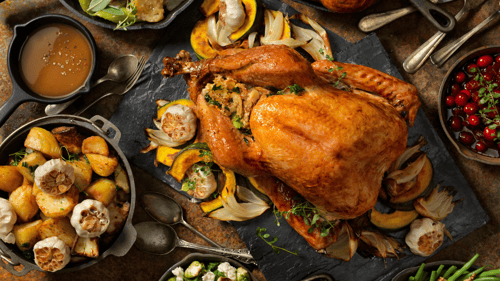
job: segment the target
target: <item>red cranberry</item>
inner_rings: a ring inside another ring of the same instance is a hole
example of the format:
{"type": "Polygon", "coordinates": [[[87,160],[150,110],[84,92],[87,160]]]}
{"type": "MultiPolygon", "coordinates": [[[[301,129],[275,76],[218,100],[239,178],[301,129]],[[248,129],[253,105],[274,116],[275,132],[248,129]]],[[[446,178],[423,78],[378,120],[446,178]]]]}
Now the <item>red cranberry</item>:
{"type": "Polygon", "coordinates": [[[455,96],[462,90],[460,85],[457,83],[456,83],[452,85],[451,88],[451,93],[454,97],[455,96]]]}
{"type": "Polygon", "coordinates": [[[492,64],[493,62],[493,58],[489,55],[484,55],[478,58],[477,65],[482,68],[484,68],[492,64]]]}
{"type": "Polygon", "coordinates": [[[470,115],[473,114],[475,114],[479,109],[479,107],[476,103],[472,102],[468,102],[464,107],[464,112],[470,115]]]}
{"type": "Polygon", "coordinates": [[[456,73],[455,77],[455,81],[458,83],[463,83],[465,81],[466,77],[465,73],[461,71],[457,73],[456,73]]]}
{"type": "Polygon", "coordinates": [[[471,97],[471,92],[469,90],[463,89],[465,90],[461,90],[460,93],[463,93],[470,97],[471,97]]]}
{"type": "Polygon", "coordinates": [[[482,141],[478,141],[476,144],[476,147],[475,147],[478,152],[483,152],[487,151],[488,148],[486,144],[482,141]]]}
{"type": "Polygon", "coordinates": [[[457,132],[461,130],[463,126],[462,124],[462,120],[461,118],[456,116],[452,116],[451,118],[450,116],[449,123],[452,130],[457,132]]]}
{"type": "Polygon", "coordinates": [[[471,97],[473,101],[473,102],[478,103],[479,103],[480,100],[479,93],[480,92],[476,91],[472,93],[471,97]]]}
{"type": "Polygon", "coordinates": [[[487,113],[487,114],[490,119],[494,119],[499,113],[499,108],[495,106],[496,107],[491,107],[489,108],[491,111],[487,113]]]}
{"type": "Polygon", "coordinates": [[[468,103],[469,97],[468,95],[462,92],[460,92],[455,98],[455,103],[459,106],[464,106],[468,103]]]}
{"type": "Polygon", "coordinates": [[[478,70],[478,65],[477,65],[473,63],[472,63],[468,65],[467,68],[467,72],[470,74],[476,74],[478,70]]]}
{"type": "Polygon", "coordinates": [[[496,137],[496,129],[490,129],[489,127],[485,127],[484,132],[483,130],[484,138],[487,140],[491,140],[491,141],[495,139],[496,137]]]}
{"type": "Polygon", "coordinates": [[[495,142],[490,140],[485,140],[485,139],[483,140],[487,147],[491,147],[492,148],[496,147],[496,143],[495,142]]]}
{"type": "Polygon", "coordinates": [[[456,107],[452,109],[452,114],[455,116],[460,116],[465,118],[466,115],[464,111],[463,112],[463,108],[459,107],[456,107]]]}
{"type": "Polygon", "coordinates": [[[447,96],[445,101],[447,106],[450,107],[454,107],[455,105],[455,98],[451,95],[449,96],[447,96]]]}
{"type": "Polygon", "coordinates": [[[480,87],[481,89],[481,85],[480,82],[479,82],[475,80],[471,80],[466,83],[465,88],[466,89],[472,92],[479,89],[480,87]]]}
{"type": "Polygon", "coordinates": [[[459,140],[462,144],[466,145],[470,145],[474,143],[475,140],[473,135],[472,134],[472,133],[465,131],[461,131],[459,135],[459,140]]]}
{"type": "Polygon", "coordinates": [[[484,73],[483,76],[485,81],[489,81],[489,82],[493,80],[493,74],[492,74],[488,72],[484,73]]]}
{"type": "Polygon", "coordinates": [[[478,126],[481,122],[480,117],[476,115],[470,115],[468,120],[470,125],[474,126],[478,126]]]}

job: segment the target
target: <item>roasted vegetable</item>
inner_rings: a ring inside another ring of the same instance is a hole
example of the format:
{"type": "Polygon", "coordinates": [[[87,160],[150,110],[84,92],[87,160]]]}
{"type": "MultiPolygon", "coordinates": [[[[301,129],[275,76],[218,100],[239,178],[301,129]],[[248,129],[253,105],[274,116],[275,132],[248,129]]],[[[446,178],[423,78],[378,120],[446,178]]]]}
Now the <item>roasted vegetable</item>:
{"type": "Polygon", "coordinates": [[[80,192],[85,191],[91,183],[92,179],[93,170],[90,164],[84,157],[80,157],[80,159],[74,161],[68,162],[73,168],[74,169],[74,173],[75,179],[73,184],[77,187],[80,192]]]}
{"type": "Polygon", "coordinates": [[[115,170],[114,173],[115,185],[116,183],[117,188],[121,188],[125,193],[129,194],[130,192],[130,187],[127,173],[126,172],[121,166],[122,165],[118,165],[115,170]]]}
{"type": "Polygon", "coordinates": [[[443,219],[452,212],[456,204],[462,201],[463,199],[452,202],[453,198],[457,191],[454,191],[454,188],[450,186],[445,186],[440,192],[440,183],[432,191],[428,197],[424,198],[419,198],[413,201],[414,206],[417,212],[423,216],[430,218],[436,221],[439,221],[443,219]]]}
{"type": "Polygon", "coordinates": [[[98,154],[88,154],[84,155],[86,156],[90,163],[91,167],[94,172],[100,176],[105,177],[112,175],[118,165],[118,160],[116,156],[114,155],[106,156],[98,154]]]}
{"type": "Polygon", "coordinates": [[[36,201],[40,209],[45,216],[50,217],[64,217],[72,211],[74,206],[78,203],[79,194],[79,190],[74,186],[65,193],[60,195],[50,195],[44,192],[38,192],[36,195],[36,201]]]}
{"type": "Polygon", "coordinates": [[[76,205],[73,211],[71,218],[71,224],[75,229],[77,234],[81,237],[97,237],[105,232],[110,222],[109,212],[107,208],[100,202],[96,200],[87,199],[76,205]]]}
{"type": "Polygon", "coordinates": [[[24,177],[26,179],[32,184],[34,183],[34,178],[33,174],[36,169],[46,163],[47,161],[40,152],[36,151],[26,155],[19,163],[17,167],[19,171],[24,177]]]}
{"type": "Polygon", "coordinates": [[[217,190],[217,183],[214,175],[209,165],[200,165],[195,162],[186,172],[186,177],[182,185],[182,190],[188,193],[189,195],[199,199],[204,199],[208,198],[211,194],[217,190]]]}
{"type": "Polygon", "coordinates": [[[41,269],[46,271],[53,272],[60,270],[68,264],[70,260],[70,248],[63,241],[56,237],[50,237],[36,243],[33,250],[35,258],[35,262],[41,269]]]}
{"type": "Polygon", "coordinates": [[[39,228],[40,239],[44,239],[55,236],[65,242],[68,246],[72,246],[74,240],[76,236],[76,231],[72,226],[68,217],[62,217],[60,218],[49,218],[43,221],[39,228]]]}
{"type": "Polygon", "coordinates": [[[401,211],[397,210],[391,213],[382,213],[378,211],[374,207],[371,213],[370,222],[377,227],[383,230],[392,231],[396,231],[401,229],[411,224],[412,221],[416,219],[419,215],[418,211],[413,210],[409,211],[401,211]]]}
{"type": "Polygon", "coordinates": [[[242,0],[242,4],[244,5],[245,17],[244,23],[239,27],[239,29],[232,33],[228,38],[233,42],[243,39],[253,32],[258,31],[262,23],[263,19],[263,14],[264,9],[262,7],[260,0],[242,0]]]}
{"type": "Polygon", "coordinates": [[[12,205],[13,208],[17,215],[18,219],[22,222],[28,222],[37,214],[39,209],[36,200],[35,196],[32,195],[32,185],[23,185],[18,188],[11,193],[9,197],[9,201],[12,205]]]}
{"type": "Polygon", "coordinates": [[[447,235],[452,240],[451,235],[443,223],[434,221],[429,218],[416,219],[418,220],[413,221],[410,227],[410,232],[406,235],[405,240],[410,249],[413,254],[423,256],[428,256],[435,252],[442,244],[444,240],[444,235],[447,235]]]}
{"type": "Polygon", "coordinates": [[[46,193],[52,195],[57,195],[62,194],[68,191],[72,186],[75,180],[74,169],[72,165],[61,159],[52,159],[36,169],[34,175],[36,185],[46,193]]]}
{"type": "Polygon", "coordinates": [[[83,237],[77,236],[72,246],[72,248],[71,253],[75,255],[83,256],[91,258],[97,258],[99,255],[99,251],[98,238],[94,237],[83,237]]]}
{"type": "Polygon", "coordinates": [[[198,162],[211,162],[211,154],[207,144],[205,143],[196,143],[188,146],[180,151],[175,158],[170,169],[169,169],[167,173],[180,182],[184,177],[187,170],[194,164],[198,162]]]}
{"type": "Polygon", "coordinates": [[[17,188],[22,185],[23,181],[23,176],[19,171],[17,167],[13,166],[0,166],[0,190],[4,191],[9,193],[13,191],[17,188]]]}
{"type": "Polygon", "coordinates": [[[127,202],[123,203],[114,202],[107,206],[107,208],[109,212],[110,221],[109,225],[106,230],[106,234],[111,235],[116,233],[121,230],[121,229],[125,222],[128,216],[130,209],[130,203],[127,202]]]}
{"type": "Polygon", "coordinates": [[[7,200],[3,198],[0,198],[0,239],[6,243],[10,243],[11,244],[15,243],[15,237],[12,231],[15,224],[17,220],[17,216],[11,203],[7,200]]]}
{"type": "Polygon", "coordinates": [[[42,220],[38,220],[23,224],[15,225],[13,229],[16,244],[21,251],[30,250],[39,240],[39,229],[42,223],[42,220]]]}
{"type": "MultiPolygon", "coordinates": [[[[218,53],[218,51],[212,47],[210,39],[208,35],[208,23],[210,18],[206,18],[198,21],[193,29],[191,33],[190,40],[191,45],[196,54],[202,58],[211,58],[215,57],[218,53]]],[[[210,20],[215,20],[215,15],[212,15],[210,20]]]]}
{"type": "Polygon", "coordinates": [[[85,154],[97,154],[105,156],[109,156],[109,148],[106,142],[102,137],[98,136],[92,136],[83,140],[82,147],[82,153],[85,154]]]}
{"type": "Polygon", "coordinates": [[[59,158],[61,157],[61,152],[60,147],[58,142],[52,133],[42,128],[38,127],[35,127],[30,130],[26,139],[25,138],[24,146],[33,150],[41,152],[45,156],[52,159],[59,158]]]}
{"type": "Polygon", "coordinates": [[[110,204],[114,199],[117,193],[116,186],[115,182],[109,179],[105,178],[100,178],[95,181],[87,188],[85,192],[87,193],[89,197],[98,201],[99,201],[106,206],[110,204]]]}
{"type": "Polygon", "coordinates": [[[82,145],[84,138],[84,136],[78,133],[77,129],[74,127],[61,126],[53,129],[51,131],[59,143],[67,149],[69,153],[78,154],[82,153],[82,145]]]}

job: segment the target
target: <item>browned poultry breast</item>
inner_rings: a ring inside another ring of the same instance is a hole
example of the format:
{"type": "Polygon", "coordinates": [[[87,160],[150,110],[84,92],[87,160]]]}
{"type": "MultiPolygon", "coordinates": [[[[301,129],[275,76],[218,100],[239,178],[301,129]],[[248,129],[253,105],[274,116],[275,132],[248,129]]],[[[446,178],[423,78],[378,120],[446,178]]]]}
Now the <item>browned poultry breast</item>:
{"type": "Polygon", "coordinates": [[[188,62],[170,58],[164,58],[165,67],[162,74],[168,77],[184,73],[189,86],[190,98],[197,103],[197,114],[200,119],[202,139],[208,144],[217,163],[245,176],[271,175],[279,179],[315,206],[329,219],[350,219],[362,215],[375,205],[384,173],[395,159],[406,149],[407,125],[400,113],[406,113],[406,118],[412,124],[420,104],[415,87],[395,78],[368,68],[351,65],[343,65],[347,73],[344,79],[354,85],[356,90],[346,91],[337,89],[327,81],[339,80],[332,68],[339,69],[336,62],[322,61],[312,65],[295,50],[284,46],[262,46],[228,55],[196,62],[188,62]],[[244,116],[241,129],[234,126],[234,117],[244,116]],[[370,94],[364,91],[372,91],[379,96],[370,94]]]}
{"type": "Polygon", "coordinates": [[[325,7],[334,12],[341,13],[347,13],[358,12],[363,10],[367,8],[377,1],[378,0],[320,0],[320,1],[325,7]]]}

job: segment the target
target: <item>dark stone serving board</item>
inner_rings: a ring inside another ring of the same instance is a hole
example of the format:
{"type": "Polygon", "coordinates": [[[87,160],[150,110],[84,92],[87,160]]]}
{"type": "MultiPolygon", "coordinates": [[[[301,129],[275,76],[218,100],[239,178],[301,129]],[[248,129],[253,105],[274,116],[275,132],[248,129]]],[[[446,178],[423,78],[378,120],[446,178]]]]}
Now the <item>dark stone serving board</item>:
{"type": "MultiPolygon", "coordinates": [[[[274,223],[275,217],[270,210],[259,217],[242,223],[233,223],[239,234],[250,250],[267,280],[272,281],[285,281],[300,280],[314,274],[329,273],[337,280],[375,280],[386,281],[403,269],[419,264],[427,258],[413,255],[409,250],[405,250],[405,257],[399,259],[387,259],[385,265],[381,258],[364,259],[356,253],[350,262],[346,262],[324,257],[313,250],[302,237],[283,221],[279,227],[274,223]],[[282,251],[279,255],[275,254],[269,246],[260,238],[256,236],[256,227],[264,227],[271,236],[280,238],[275,245],[290,250],[297,250],[299,255],[295,256],[282,251]]],[[[165,32],[164,38],[153,51],[145,70],[136,87],[125,96],[111,120],[120,130],[122,134],[120,146],[130,161],[179,191],[181,185],[164,173],[168,168],[162,165],[154,166],[155,151],[142,155],[139,150],[149,143],[143,132],[145,128],[155,128],[152,119],[156,112],[155,100],[160,99],[174,100],[188,97],[186,84],[181,76],[165,79],[161,75],[163,56],[174,56],[182,49],[188,50],[192,56],[196,57],[190,45],[190,31],[202,14],[197,10],[201,2],[198,0],[177,18],[165,32]]],[[[424,148],[432,162],[435,171],[434,182],[453,186],[459,191],[455,198],[466,198],[444,221],[456,241],[485,224],[490,219],[480,205],[471,189],[423,112],[419,109],[414,126],[409,130],[408,143],[412,145],[421,134],[427,139],[428,143],[424,148]]],[[[376,35],[372,34],[353,45],[332,32],[328,31],[335,60],[366,65],[400,78],[401,76],[391,61],[376,35]]],[[[290,15],[297,12],[280,1],[264,0],[264,4],[271,9],[280,10],[290,15]]],[[[407,229],[390,234],[403,243],[407,229]]],[[[449,239],[445,239],[444,245],[440,249],[452,244],[449,239]]]]}

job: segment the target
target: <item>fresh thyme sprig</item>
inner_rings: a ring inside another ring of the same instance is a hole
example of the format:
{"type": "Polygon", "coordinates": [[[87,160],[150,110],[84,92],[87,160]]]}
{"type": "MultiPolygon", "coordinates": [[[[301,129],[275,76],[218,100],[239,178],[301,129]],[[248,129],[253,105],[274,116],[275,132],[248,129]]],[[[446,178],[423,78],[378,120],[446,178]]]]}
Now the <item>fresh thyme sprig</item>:
{"type": "Polygon", "coordinates": [[[288,250],[281,247],[275,246],[274,243],[278,241],[278,237],[273,237],[272,240],[268,241],[267,239],[271,236],[267,233],[264,233],[268,230],[265,228],[263,228],[257,227],[256,233],[258,237],[262,238],[266,243],[272,247],[274,253],[279,254],[280,252],[280,250],[282,250],[291,254],[298,256],[297,250],[293,251],[288,250]]]}
{"type": "MultiPolygon", "coordinates": [[[[331,74],[334,71],[336,71],[339,77],[335,83],[334,84],[335,87],[337,87],[343,78],[345,78],[347,74],[347,72],[342,72],[342,74],[339,73],[343,70],[343,67],[340,67],[336,66],[332,68],[328,68],[328,70],[331,74]]],[[[324,54],[324,50],[321,48],[319,51],[320,54],[325,55],[326,59],[332,62],[334,61],[333,57],[329,56],[328,54],[326,55],[324,54]]]]}
{"type": "MultiPolygon", "coordinates": [[[[480,99],[479,104],[488,106],[479,110],[479,114],[481,118],[483,118],[484,122],[489,128],[493,130],[497,128],[500,124],[500,117],[499,113],[497,109],[498,100],[496,100],[500,98],[500,93],[493,91],[498,87],[498,83],[493,83],[484,79],[484,77],[479,68],[474,68],[470,71],[477,74],[473,79],[478,82],[482,86],[478,91],[478,95],[480,99]],[[495,114],[493,118],[491,118],[489,113],[493,112],[495,114]]],[[[500,139],[500,132],[497,132],[497,136],[495,140],[500,139]]]]}
{"type": "Polygon", "coordinates": [[[19,151],[9,155],[9,156],[13,157],[13,159],[10,164],[13,166],[17,166],[22,159],[28,154],[25,149],[26,148],[24,148],[19,151]]]}

